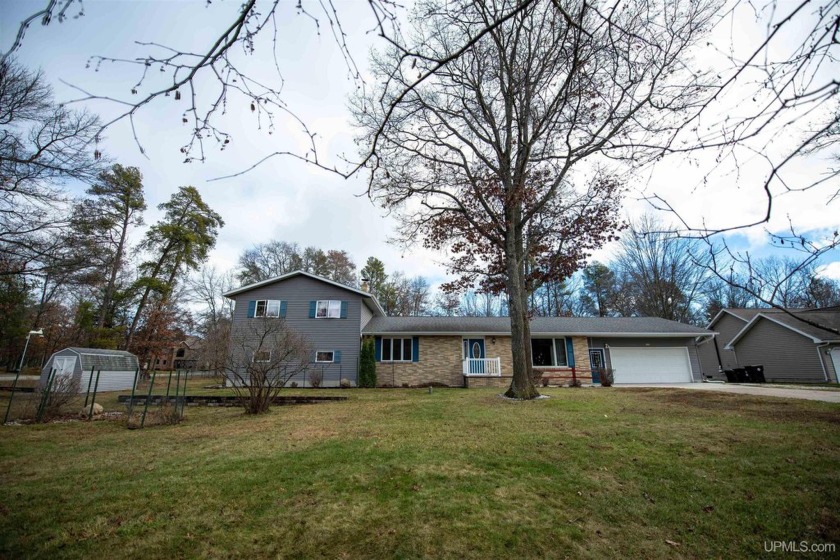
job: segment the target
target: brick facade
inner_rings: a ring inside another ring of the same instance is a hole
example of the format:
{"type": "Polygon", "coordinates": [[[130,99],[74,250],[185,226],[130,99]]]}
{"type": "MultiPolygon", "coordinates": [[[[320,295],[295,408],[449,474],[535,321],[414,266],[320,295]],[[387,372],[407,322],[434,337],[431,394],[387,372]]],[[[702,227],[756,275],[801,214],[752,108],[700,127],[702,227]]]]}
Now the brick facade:
{"type": "Polygon", "coordinates": [[[381,386],[414,386],[429,383],[437,383],[453,387],[464,387],[464,380],[462,372],[462,337],[448,336],[421,336],[419,342],[419,362],[376,362],[377,384],[381,386]]]}
{"type": "Polygon", "coordinates": [[[499,377],[491,376],[475,376],[465,377],[465,386],[469,388],[495,388],[506,389],[511,385],[512,379],[512,375],[503,375],[499,377]]]}
{"type": "MultiPolygon", "coordinates": [[[[462,372],[463,338],[459,336],[421,336],[419,342],[419,362],[377,362],[377,385],[382,386],[415,386],[430,383],[442,384],[452,387],[494,387],[505,388],[511,384],[512,368],[511,336],[494,336],[490,335],[485,337],[485,354],[487,358],[500,358],[502,377],[475,377],[465,378],[462,372]]],[[[583,383],[591,383],[588,340],[584,337],[573,337],[574,357],[576,368],[576,377],[583,383]]],[[[572,368],[540,368],[544,375],[557,378],[550,380],[551,385],[568,384],[571,380],[572,368]]]]}

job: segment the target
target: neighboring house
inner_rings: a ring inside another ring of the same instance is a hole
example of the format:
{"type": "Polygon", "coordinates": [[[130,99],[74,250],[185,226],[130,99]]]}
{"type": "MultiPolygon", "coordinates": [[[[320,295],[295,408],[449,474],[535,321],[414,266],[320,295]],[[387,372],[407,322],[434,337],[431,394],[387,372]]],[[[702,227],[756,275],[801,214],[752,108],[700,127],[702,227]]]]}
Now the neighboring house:
{"type": "Polygon", "coordinates": [[[724,348],[733,352],[740,365],[764,365],[764,377],[769,381],[820,382],[837,382],[840,363],[840,335],[807,323],[803,319],[835,329],[840,329],[840,307],[797,312],[795,317],[783,312],[766,313],[762,311],[749,320],[724,348]]]}
{"type": "Polygon", "coordinates": [[[742,329],[747,323],[760,313],[779,313],[779,310],[768,308],[764,309],[758,308],[745,309],[741,308],[724,308],[711,321],[706,328],[716,332],[716,336],[699,341],[698,348],[703,376],[725,379],[723,371],[741,367],[733,350],[725,347],[742,329]]]}
{"type": "MultiPolygon", "coordinates": [[[[323,369],[325,379],[334,385],[343,377],[355,382],[362,337],[374,337],[378,383],[393,386],[435,384],[454,386],[507,385],[512,374],[510,323],[508,317],[388,317],[370,293],[345,286],[304,272],[298,271],[227,292],[224,296],[236,300],[232,329],[254,318],[271,316],[284,318],[288,325],[307,336],[314,348],[310,367],[323,369]]],[[[708,330],[658,318],[534,318],[531,323],[531,344],[535,369],[547,376],[598,382],[599,370],[609,366],[616,369],[616,383],[662,383],[698,381],[702,379],[696,340],[714,334],[708,330]]],[[[293,380],[300,385],[306,384],[305,375],[293,380]]]]}
{"type": "Polygon", "coordinates": [[[42,369],[39,386],[44,388],[48,383],[50,375],[53,374],[53,386],[61,386],[63,380],[76,384],[75,389],[79,392],[86,392],[89,388],[98,392],[132,389],[139,366],[138,358],[127,351],[70,347],[54,353],[47,361],[42,369]]]}
{"type": "MultiPolygon", "coordinates": [[[[840,336],[798,320],[783,310],[771,308],[761,309],[740,309],[728,308],[720,311],[706,327],[718,333],[713,340],[700,342],[699,351],[703,376],[724,378],[722,371],[752,365],[763,365],[766,381],[837,382],[837,373],[840,362],[840,336]]],[[[820,309],[788,309],[796,315],[833,328],[840,328],[840,307],[820,309]]]]}
{"type": "Polygon", "coordinates": [[[203,348],[203,340],[195,336],[187,336],[185,340],[181,342],[176,346],[173,359],[173,369],[187,369],[194,370],[199,366],[198,361],[198,357],[203,348]]]}

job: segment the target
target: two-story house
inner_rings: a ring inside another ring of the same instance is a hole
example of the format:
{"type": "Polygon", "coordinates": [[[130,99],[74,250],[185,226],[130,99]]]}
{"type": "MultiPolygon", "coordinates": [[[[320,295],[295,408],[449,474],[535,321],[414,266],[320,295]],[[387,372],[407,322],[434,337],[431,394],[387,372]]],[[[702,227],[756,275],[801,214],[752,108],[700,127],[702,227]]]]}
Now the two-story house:
{"type": "MultiPolygon", "coordinates": [[[[312,347],[310,368],[322,371],[325,386],[336,386],[343,378],[355,384],[358,373],[361,343],[365,337],[374,338],[378,383],[387,386],[414,386],[430,384],[463,387],[509,385],[512,374],[511,339],[509,317],[388,317],[371,294],[302,271],[298,271],[229,291],[223,295],[236,301],[232,328],[242,327],[254,319],[269,317],[280,318],[308,339],[312,347]]],[[[533,319],[531,323],[531,346],[534,369],[559,382],[574,380],[597,383],[602,368],[614,368],[616,383],[672,383],[701,381],[697,342],[714,334],[708,330],[658,318],[553,317],[533,319]]],[[[305,372],[290,380],[301,386],[308,385],[305,372]]]]}

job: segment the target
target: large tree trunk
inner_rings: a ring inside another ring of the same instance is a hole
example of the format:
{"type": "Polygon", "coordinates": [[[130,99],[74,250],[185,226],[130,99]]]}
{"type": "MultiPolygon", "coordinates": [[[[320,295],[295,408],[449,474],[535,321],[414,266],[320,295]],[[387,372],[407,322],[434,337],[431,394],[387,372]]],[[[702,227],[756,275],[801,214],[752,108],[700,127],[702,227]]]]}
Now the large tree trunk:
{"type": "Polygon", "coordinates": [[[505,255],[511,327],[511,343],[513,374],[511,385],[505,394],[508,398],[531,399],[538,397],[539,393],[533,383],[530,342],[530,329],[528,313],[528,292],[525,280],[521,228],[513,227],[509,232],[506,240],[505,255]]]}
{"type": "Polygon", "coordinates": [[[123,218],[120,238],[110,272],[103,300],[97,327],[101,329],[111,321],[106,321],[106,317],[110,314],[110,310],[114,296],[117,275],[121,268],[129,224],[131,216],[127,212],[123,218]]]}

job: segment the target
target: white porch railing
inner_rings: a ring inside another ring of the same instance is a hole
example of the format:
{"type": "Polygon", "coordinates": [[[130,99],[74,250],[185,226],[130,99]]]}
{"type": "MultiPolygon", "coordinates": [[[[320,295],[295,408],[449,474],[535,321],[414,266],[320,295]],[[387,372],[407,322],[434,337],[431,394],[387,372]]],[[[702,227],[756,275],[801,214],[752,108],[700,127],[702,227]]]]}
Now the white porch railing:
{"type": "Polygon", "coordinates": [[[500,358],[486,358],[482,359],[476,358],[465,358],[463,361],[463,375],[468,376],[501,376],[501,367],[500,358]]]}

